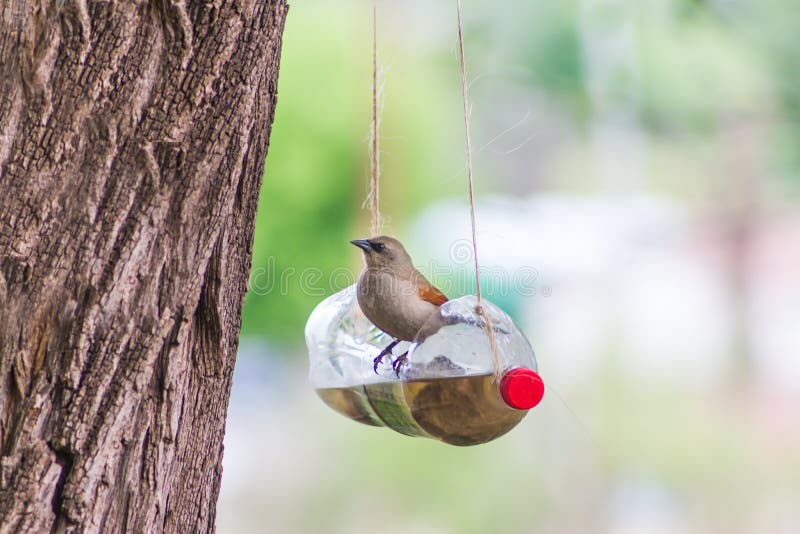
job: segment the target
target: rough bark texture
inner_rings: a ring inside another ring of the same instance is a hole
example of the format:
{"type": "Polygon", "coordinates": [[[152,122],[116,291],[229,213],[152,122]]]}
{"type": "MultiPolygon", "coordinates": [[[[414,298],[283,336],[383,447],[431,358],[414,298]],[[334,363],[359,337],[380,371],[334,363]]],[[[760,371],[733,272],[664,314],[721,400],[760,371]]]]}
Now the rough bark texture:
{"type": "Polygon", "coordinates": [[[287,8],[284,0],[244,0],[238,3],[169,1],[4,0],[0,7],[0,441],[0,532],[212,532],[221,474],[222,442],[242,305],[249,271],[256,204],[275,105],[281,35],[287,8]]]}

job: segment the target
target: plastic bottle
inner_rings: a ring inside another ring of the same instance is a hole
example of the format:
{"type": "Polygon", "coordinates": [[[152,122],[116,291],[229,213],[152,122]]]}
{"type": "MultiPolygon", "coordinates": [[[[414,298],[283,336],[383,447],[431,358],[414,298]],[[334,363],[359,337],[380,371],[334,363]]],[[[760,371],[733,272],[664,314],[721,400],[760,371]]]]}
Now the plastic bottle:
{"type": "Polygon", "coordinates": [[[426,338],[398,345],[393,351],[395,358],[408,350],[407,360],[397,374],[391,369],[389,357],[375,374],[372,360],[393,340],[371,324],[357,305],[354,285],[324,300],[312,313],[305,329],[310,358],[310,380],[322,400],[336,411],[356,421],[373,426],[385,426],[406,435],[428,437],[455,445],[473,445],[493,440],[511,430],[544,395],[544,385],[537,372],[535,356],[526,338],[506,314],[484,299],[483,308],[490,318],[495,336],[496,356],[490,345],[483,318],[476,311],[477,298],[469,296],[449,301],[440,308],[445,326],[426,338]]]}

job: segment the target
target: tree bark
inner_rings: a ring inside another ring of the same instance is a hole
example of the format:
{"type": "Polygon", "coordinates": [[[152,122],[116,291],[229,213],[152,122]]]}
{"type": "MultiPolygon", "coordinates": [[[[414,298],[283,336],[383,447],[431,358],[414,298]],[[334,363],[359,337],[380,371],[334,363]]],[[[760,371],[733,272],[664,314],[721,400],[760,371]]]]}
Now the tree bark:
{"type": "Polygon", "coordinates": [[[4,0],[0,7],[0,447],[0,532],[212,532],[221,475],[222,441],[244,295],[249,272],[257,200],[275,107],[281,35],[287,8],[285,0],[185,1],[4,0]]]}

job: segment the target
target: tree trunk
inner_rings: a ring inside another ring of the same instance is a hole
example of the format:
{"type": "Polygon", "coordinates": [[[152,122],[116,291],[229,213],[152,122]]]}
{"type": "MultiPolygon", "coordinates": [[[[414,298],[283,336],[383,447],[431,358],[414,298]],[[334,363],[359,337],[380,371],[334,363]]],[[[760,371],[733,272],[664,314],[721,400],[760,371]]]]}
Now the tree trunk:
{"type": "Polygon", "coordinates": [[[243,300],[249,272],[257,200],[275,106],[281,36],[287,8],[284,0],[206,1],[4,0],[0,7],[0,447],[0,532],[212,532],[221,474],[222,443],[243,300]]]}

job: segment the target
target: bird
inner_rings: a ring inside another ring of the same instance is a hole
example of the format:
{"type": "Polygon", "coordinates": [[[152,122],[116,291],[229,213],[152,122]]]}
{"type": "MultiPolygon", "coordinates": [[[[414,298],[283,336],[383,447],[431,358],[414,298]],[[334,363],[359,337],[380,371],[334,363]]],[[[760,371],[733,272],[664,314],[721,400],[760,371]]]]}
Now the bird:
{"type": "MultiPolygon", "coordinates": [[[[393,237],[383,235],[350,241],[363,251],[365,267],[357,281],[357,301],[362,312],[374,325],[394,339],[373,361],[373,368],[375,372],[385,356],[391,356],[392,349],[402,341],[412,341],[422,339],[431,335],[445,324],[439,309],[448,301],[448,297],[415,268],[410,256],[400,241],[393,237]]],[[[407,357],[407,351],[392,363],[393,370],[398,374],[407,357]]]]}

